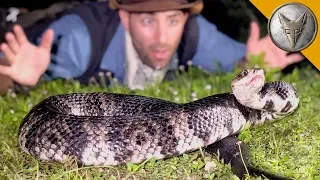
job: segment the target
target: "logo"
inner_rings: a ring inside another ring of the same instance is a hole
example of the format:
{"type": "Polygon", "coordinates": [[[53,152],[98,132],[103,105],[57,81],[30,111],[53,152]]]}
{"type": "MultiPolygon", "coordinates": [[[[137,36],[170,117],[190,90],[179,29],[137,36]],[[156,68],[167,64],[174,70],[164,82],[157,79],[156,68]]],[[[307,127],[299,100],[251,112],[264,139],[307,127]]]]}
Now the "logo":
{"type": "Polygon", "coordinates": [[[283,50],[290,52],[297,52],[302,50],[308,47],[314,40],[318,31],[317,22],[316,18],[314,14],[309,8],[304,5],[300,3],[287,3],[280,6],[273,12],[269,20],[268,25],[268,32],[272,41],[278,47],[283,50]]]}

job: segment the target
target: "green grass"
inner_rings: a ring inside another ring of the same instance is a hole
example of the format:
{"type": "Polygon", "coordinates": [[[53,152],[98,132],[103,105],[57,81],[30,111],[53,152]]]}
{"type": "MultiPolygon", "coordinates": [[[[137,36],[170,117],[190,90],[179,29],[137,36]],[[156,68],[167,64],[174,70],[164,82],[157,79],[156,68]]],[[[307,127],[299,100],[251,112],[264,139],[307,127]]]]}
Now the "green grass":
{"type": "MultiPolygon", "coordinates": [[[[143,164],[114,167],[77,167],[76,163],[71,160],[63,164],[39,161],[21,151],[18,146],[17,135],[19,124],[31,107],[47,96],[64,93],[106,91],[110,92],[138,94],[160,98],[177,102],[186,102],[213,94],[230,91],[230,81],[237,71],[230,73],[204,74],[197,70],[193,70],[174,81],[166,82],[149,87],[143,91],[130,91],[126,88],[116,84],[111,88],[101,88],[97,86],[83,87],[74,82],[63,83],[59,80],[43,84],[32,91],[29,96],[19,95],[11,93],[0,97],[0,179],[117,179],[127,178],[132,179],[236,179],[229,166],[217,161],[216,157],[201,151],[197,151],[164,160],[151,160],[143,164]],[[205,169],[206,164],[214,165],[211,169],[205,169]]],[[[249,145],[252,164],[270,171],[298,179],[320,179],[320,163],[319,159],[320,153],[320,119],[319,115],[320,107],[320,79],[318,73],[307,67],[300,69],[296,69],[292,74],[284,76],[278,71],[271,71],[266,74],[267,81],[282,79],[295,85],[301,98],[300,106],[295,113],[279,121],[268,123],[258,127],[252,127],[242,132],[240,138],[249,145]]],[[[251,177],[249,179],[263,179],[251,177]]]]}

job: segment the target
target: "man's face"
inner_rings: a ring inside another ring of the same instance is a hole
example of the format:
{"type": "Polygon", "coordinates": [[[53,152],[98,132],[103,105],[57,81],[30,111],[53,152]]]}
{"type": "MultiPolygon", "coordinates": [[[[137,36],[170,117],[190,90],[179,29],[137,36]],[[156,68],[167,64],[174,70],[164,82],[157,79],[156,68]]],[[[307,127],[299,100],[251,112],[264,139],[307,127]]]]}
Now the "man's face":
{"type": "Polygon", "coordinates": [[[160,69],[166,67],[169,63],[179,44],[184,28],[188,16],[188,14],[178,10],[152,13],[130,13],[120,10],[120,15],[122,22],[127,30],[131,35],[134,46],[140,58],[143,62],[151,67],[160,69]]]}

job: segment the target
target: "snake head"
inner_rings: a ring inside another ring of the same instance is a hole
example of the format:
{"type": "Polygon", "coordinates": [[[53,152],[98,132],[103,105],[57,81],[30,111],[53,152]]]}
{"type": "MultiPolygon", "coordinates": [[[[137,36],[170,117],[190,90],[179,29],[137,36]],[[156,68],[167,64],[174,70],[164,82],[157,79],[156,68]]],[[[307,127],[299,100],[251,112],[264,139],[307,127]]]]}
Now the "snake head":
{"type": "Polygon", "coordinates": [[[237,74],[233,79],[231,85],[232,83],[232,89],[234,93],[237,92],[240,94],[241,93],[247,94],[256,93],[261,89],[264,84],[265,79],[264,74],[264,70],[260,68],[255,68],[253,69],[247,69],[237,74]]]}

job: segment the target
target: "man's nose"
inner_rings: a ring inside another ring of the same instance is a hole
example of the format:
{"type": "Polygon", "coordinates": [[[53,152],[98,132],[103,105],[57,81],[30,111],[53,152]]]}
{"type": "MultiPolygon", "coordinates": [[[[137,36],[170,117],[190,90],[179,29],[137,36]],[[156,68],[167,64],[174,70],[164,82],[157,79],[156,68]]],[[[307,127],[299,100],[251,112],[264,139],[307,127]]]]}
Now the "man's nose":
{"type": "Polygon", "coordinates": [[[165,23],[159,23],[157,28],[156,39],[157,39],[159,43],[166,43],[168,36],[167,27],[163,24],[165,23]]]}

